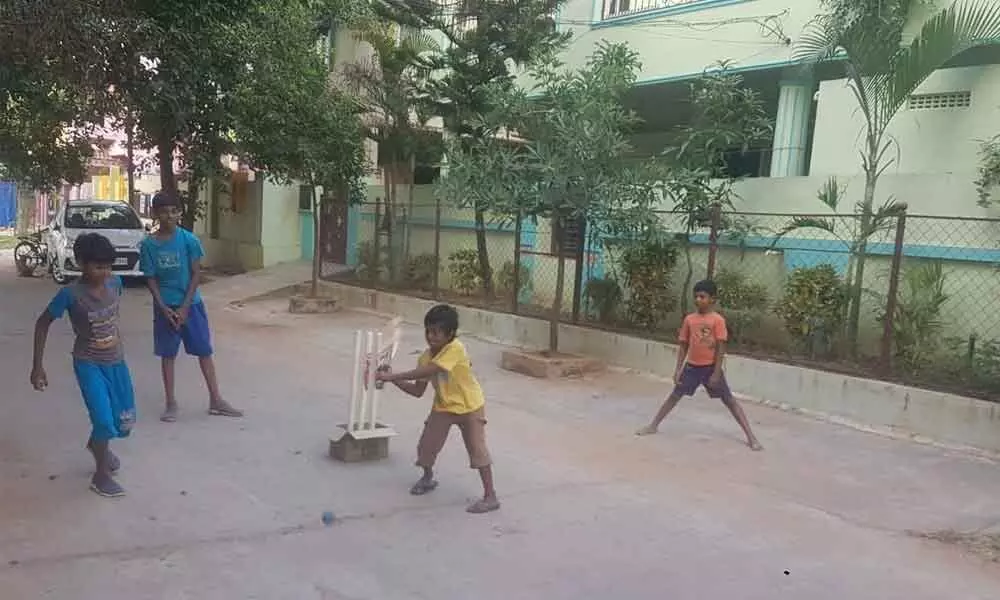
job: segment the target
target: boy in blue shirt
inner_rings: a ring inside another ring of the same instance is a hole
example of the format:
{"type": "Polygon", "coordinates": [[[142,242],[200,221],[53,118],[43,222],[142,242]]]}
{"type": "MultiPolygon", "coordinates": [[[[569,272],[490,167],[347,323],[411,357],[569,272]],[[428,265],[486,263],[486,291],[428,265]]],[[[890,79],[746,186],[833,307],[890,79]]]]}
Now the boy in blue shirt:
{"type": "Polygon", "coordinates": [[[160,191],[154,197],[152,203],[153,213],[159,224],[158,230],[143,241],[141,247],[141,267],[154,300],[154,353],[161,358],[166,406],[161,418],[162,422],[176,422],[178,409],[175,394],[175,361],[182,343],[187,354],[197,357],[209,392],[209,414],[230,417],[242,417],[243,413],[224,401],[219,390],[213,358],[210,329],[206,311],[198,289],[203,251],[200,241],[190,232],[178,226],[181,213],[179,203],[175,195],[160,191]]]}
{"type": "Polygon", "coordinates": [[[48,333],[52,322],[67,314],[76,335],[72,353],[74,371],[93,428],[86,447],[93,454],[96,468],[89,488],[97,494],[107,497],[122,497],[125,492],[112,476],[120,469],[120,461],[109,448],[111,439],[128,437],[136,419],[133,387],[119,334],[119,304],[123,291],[122,280],[111,272],[116,253],[114,247],[108,239],[96,233],[80,235],[73,245],[74,255],[83,275],[78,282],[61,289],[38,318],[34,334],[33,365],[29,379],[36,390],[43,391],[48,384],[43,362],[48,333]]]}

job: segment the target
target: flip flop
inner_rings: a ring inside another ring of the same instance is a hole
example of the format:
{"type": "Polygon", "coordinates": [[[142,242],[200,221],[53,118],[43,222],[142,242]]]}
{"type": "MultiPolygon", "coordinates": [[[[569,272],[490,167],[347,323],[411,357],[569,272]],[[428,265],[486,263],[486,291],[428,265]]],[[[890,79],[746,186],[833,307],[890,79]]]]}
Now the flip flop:
{"type": "Polygon", "coordinates": [[[473,514],[482,514],[495,511],[500,508],[500,502],[495,499],[490,500],[484,499],[479,499],[468,507],[467,506],[466,512],[473,514]]]}
{"type": "Polygon", "coordinates": [[[419,496],[424,495],[433,491],[438,487],[438,482],[435,480],[426,481],[424,480],[420,480],[413,485],[410,490],[411,495],[419,496]]]}
{"type": "Polygon", "coordinates": [[[207,414],[214,416],[221,416],[233,418],[239,418],[244,416],[243,412],[228,405],[220,405],[218,406],[210,407],[207,414]]]}
{"type": "Polygon", "coordinates": [[[166,423],[173,423],[177,421],[177,416],[178,410],[176,406],[172,406],[165,409],[163,413],[161,414],[160,421],[166,423]]]}
{"type": "Polygon", "coordinates": [[[118,483],[113,480],[109,480],[99,485],[92,481],[90,485],[90,490],[103,497],[112,498],[122,497],[126,495],[125,491],[118,483]]]}

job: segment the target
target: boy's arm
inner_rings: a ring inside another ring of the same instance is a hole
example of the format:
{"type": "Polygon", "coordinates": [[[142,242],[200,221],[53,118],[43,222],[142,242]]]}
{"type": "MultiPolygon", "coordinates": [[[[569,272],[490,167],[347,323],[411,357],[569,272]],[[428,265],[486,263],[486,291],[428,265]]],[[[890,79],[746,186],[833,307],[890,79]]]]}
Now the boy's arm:
{"type": "Polygon", "coordinates": [[[191,233],[185,232],[185,241],[190,259],[189,267],[190,269],[190,276],[184,299],[181,306],[178,311],[181,323],[186,320],[188,311],[194,300],[198,288],[200,284],[202,267],[201,262],[204,255],[204,251],[198,238],[191,233]]]}
{"type": "Polygon", "coordinates": [[[687,318],[685,318],[680,329],[678,336],[678,348],[677,359],[675,369],[675,373],[680,373],[683,367],[686,362],[689,348],[690,338],[690,327],[687,318]]]}
{"type": "Polygon", "coordinates": [[[675,372],[680,372],[684,366],[687,356],[689,348],[689,344],[686,342],[680,342],[678,348],[677,359],[675,367],[675,372]]]}
{"type": "Polygon", "coordinates": [[[714,378],[721,377],[723,370],[723,365],[727,349],[727,342],[724,340],[720,340],[716,342],[715,355],[715,364],[712,376],[714,378]]]}
{"type": "Polygon", "coordinates": [[[44,355],[47,338],[50,327],[54,319],[50,311],[46,309],[39,316],[35,325],[32,364],[32,370],[30,376],[30,380],[35,389],[41,391],[47,386],[47,378],[44,368],[44,355]]]}
{"type": "Polygon", "coordinates": [[[426,381],[445,370],[432,362],[428,362],[427,364],[420,366],[413,370],[396,373],[390,372],[381,372],[374,374],[377,380],[393,382],[422,380],[426,388],[426,381]]]}
{"type": "Polygon", "coordinates": [[[184,299],[179,312],[187,312],[193,302],[201,277],[201,258],[195,258],[191,260],[190,269],[190,278],[184,299]]]}
{"type": "Polygon", "coordinates": [[[147,240],[140,246],[140,266],[145,276],[146,284],[150,292],[156,306],[167,316],[172,319],[173,312],[163,301],[157,277],[155,262],[155,258],[147,240]]]}
{"type": "Polygon", "coordinates": [[[408,394],[417,398],[422,397],[425,392],[429,382],[425,379],[424,380],[410,381],[393,381],[393,384],[398,388],[408,394]]]}
{"type": "Polygon", "coordinates": [[[728,331],[724,318],[719,318],[715,324],[713,333],[716,341],[715,354],[715,365],[712,376],[713,379],[717,379],[722,376],[723,370],[723,365],[726,354],[728,337],[728,331]]]}

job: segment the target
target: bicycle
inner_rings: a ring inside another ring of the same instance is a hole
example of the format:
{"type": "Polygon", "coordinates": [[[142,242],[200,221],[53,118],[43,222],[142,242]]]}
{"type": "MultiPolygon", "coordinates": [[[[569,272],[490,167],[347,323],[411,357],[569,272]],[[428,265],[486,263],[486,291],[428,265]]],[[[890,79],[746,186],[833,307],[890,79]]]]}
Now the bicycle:
{"type": "Polygon", "coordinates": [[[48,259],[48,253],[47,246],[43,240],[44,229],[30,234],[23,234],[18,236],[19,241],[14,250],[14,261],[20,275],[24,277],[33,277],[38,268],[46,266],[48,259]]]}

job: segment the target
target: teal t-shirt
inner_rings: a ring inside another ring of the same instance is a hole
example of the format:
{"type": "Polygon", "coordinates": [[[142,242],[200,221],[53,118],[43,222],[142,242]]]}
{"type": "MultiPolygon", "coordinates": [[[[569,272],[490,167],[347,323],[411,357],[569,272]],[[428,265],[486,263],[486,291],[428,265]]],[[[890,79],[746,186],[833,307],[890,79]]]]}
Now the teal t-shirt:
{"type": "MultiPolygon", "coordinates": [[[[182,228],[178,227],[171,238],[162,240],[150,235],[142,242],[140,250],[140,264],[144,275],[157,280],[164,303],[171,307],[178,307],[183,303],[192,275],[192,264],[205,255],[199,239],[192,233],[182,228]]],[[[200,292],[196,291],[192,304],[201,302],[200,292]]]]}

